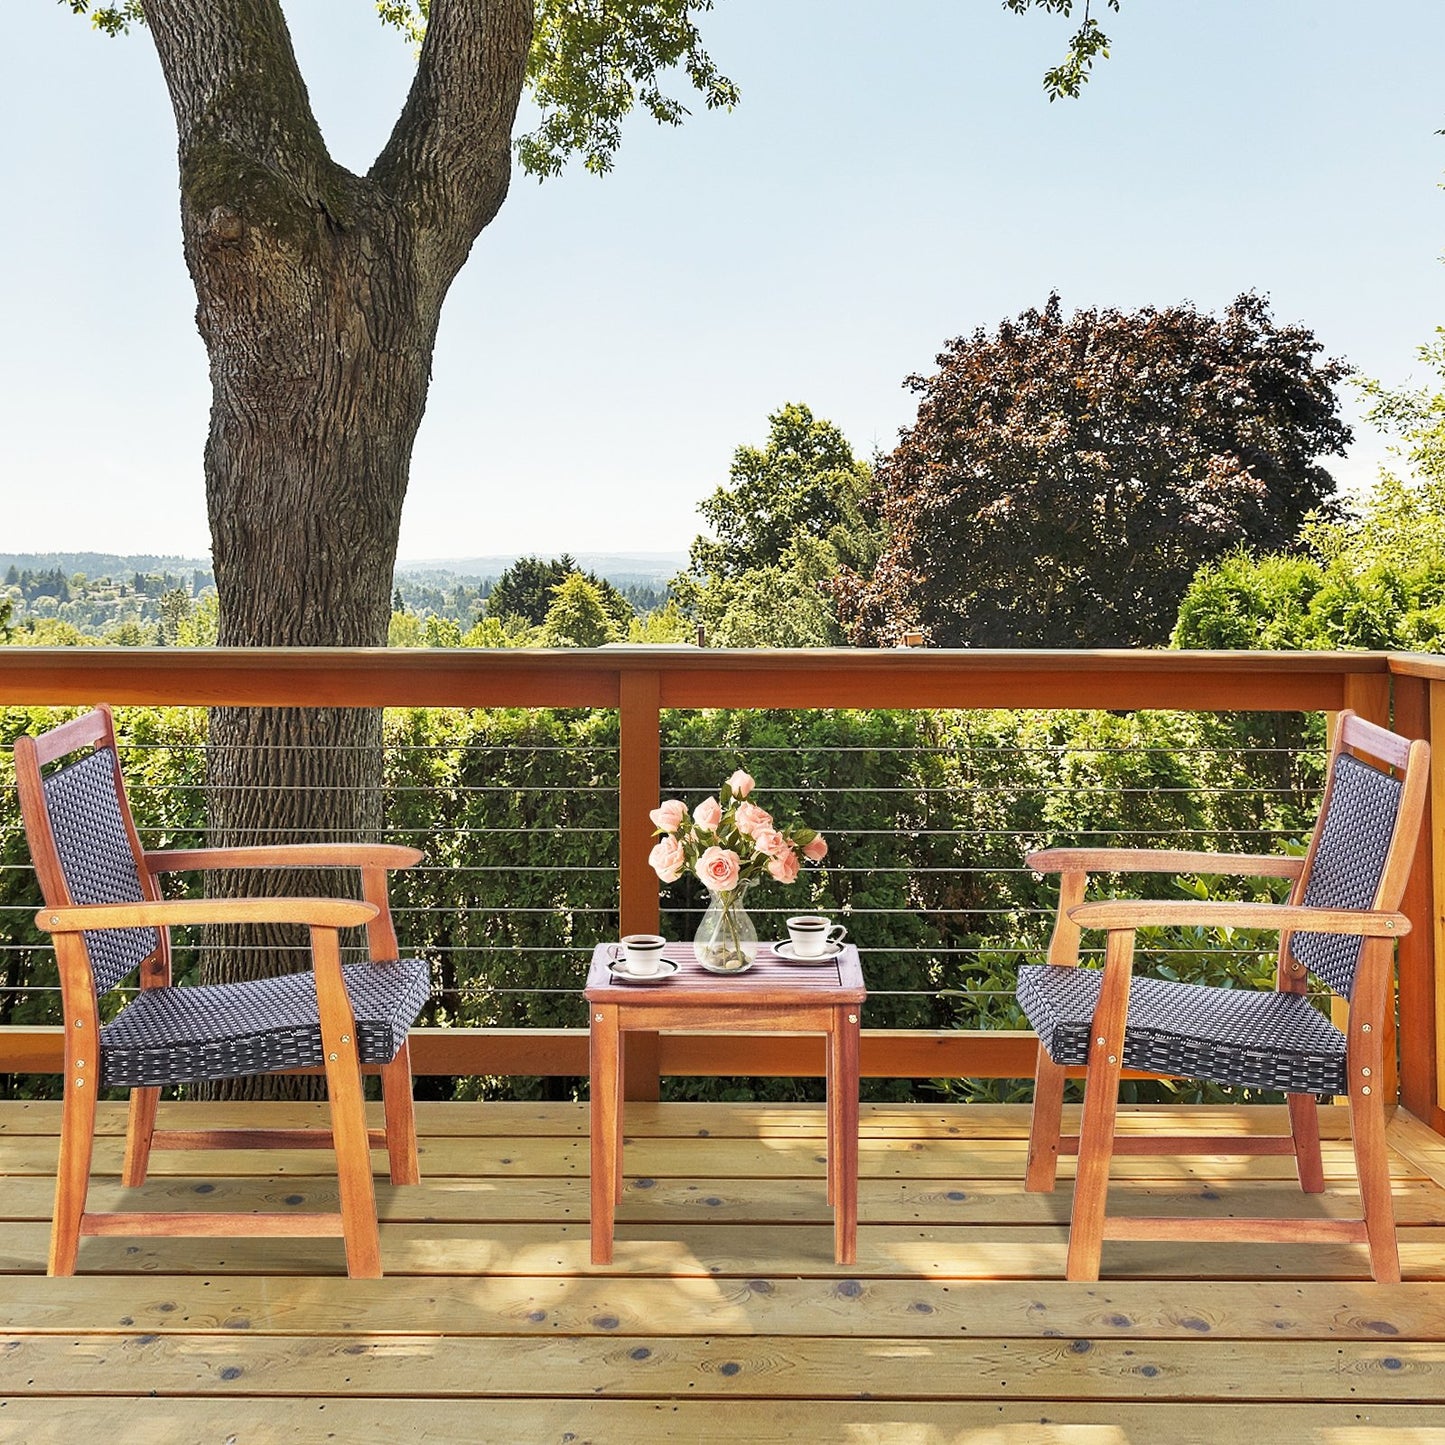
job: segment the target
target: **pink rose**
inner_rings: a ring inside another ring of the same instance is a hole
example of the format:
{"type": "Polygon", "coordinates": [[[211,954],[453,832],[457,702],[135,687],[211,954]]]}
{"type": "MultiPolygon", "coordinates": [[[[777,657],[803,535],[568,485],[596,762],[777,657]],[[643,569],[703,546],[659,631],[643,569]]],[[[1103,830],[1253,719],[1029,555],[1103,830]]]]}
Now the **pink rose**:
{"type": "Polygon", "coordinates": [[[828,845],[824,837],[820,834],[814,837],[802,850],[805,857],[814,862],[819,862],[828,855],[828,845]]]}
{"type": "Polygon", "coordinates": [[[769,860],[768,872],[777,881],[784,884],[791,884],[797,879],[800,869],[800,861],[797,853],[791,847],[769,860]]]}
{"type": "Polygon", "coordinates": [[[736,852],[713,845],[704,851],[696,866],[696,874],[709,890],[722,892],[729,891],[736,887],[740,877],[741,860],[736,852]]]}
{"type": "Polygon", "coordinates": [[[745,799],[753,789],[755,780],[743,770],[739,769],[732,774],[728,781],[728,785],[734,797],[741,799],[745,799]]]}
{"type": "Polygon", "coordinates": [[[753,843],[758,852],[770,857],[776,857],[789,847],[788,841],[782,833],[770,828],[763,828],[753,835],[753,843]]]}
{"type": "Polygon", "coordinates": [[[705,831],[716,831],[722,819],[722,809],[716,797],[710,797],[695,808],[692,816],[697,827],[705,831]]]}
{"type": "Polygon", "coordinates": [[[741,833],[755,838],[760,831],[772,827],[774,821],[771,815],[763,809],[753,804],[744,802],[738,805],[735,816],[737,828],[741,833]]]}
{"type": "Polygon", "coordinates": [[[679,800],[674,799],[665,801],[656,809],[652,810],[649,816],[655,827],[669,833],[674,833],[687,816],[686,804],[679,800]]]}
{"type": "Polygon", "coordinates": [[[671,883],[680,878],[686,866],[685,850],[682,843],[676,837],[668,836],[659,840],[650,852],[648,861],[662,882],[671,883]]]}

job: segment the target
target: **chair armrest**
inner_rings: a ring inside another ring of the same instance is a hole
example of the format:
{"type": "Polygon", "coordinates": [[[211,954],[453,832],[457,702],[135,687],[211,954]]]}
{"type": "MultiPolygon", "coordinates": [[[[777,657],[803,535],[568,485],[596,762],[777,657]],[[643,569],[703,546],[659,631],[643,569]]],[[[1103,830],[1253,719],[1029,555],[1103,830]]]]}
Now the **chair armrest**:
{"type": "Polygon", "coordinates": [[[1174,850],[1135,850],[1103,848],[1066,847],[1042,850],[1028,855],[1026,861],[1029,867],[1040,873],[1073,871],[1098,872],[1180,872],[1297,878],[1301,875],[1305,860],[1302,856],[1225,854],[1174,850]]]}
{"type": "Polygon", "coordinates": [[[405,869],[421,861],[425,854],[413,848],[386,844],[320,844],[266,845],[232,848],[210,848],[146,852],[143,857],[151,873],[226,868],[339,867],[405,869]]]}
{"type": "Polygon", "coordinates": [[[1399,937],[1411,931],[1410,919],[1398,912],[1317,908],[1283,904],[1219,901],[1129,900],[1119,899],[1078,904],[1067,912],[1070,919],[1079,927],[1112,930],[1188,925],[1251,928],[1345,934],[1375,937],[1399,937]]]}
{"type": "Polygon", "coordinates": [[[336,928],[363,925],[378,915],[379,909],[373,904],[349,900],[298,897],[294,898],[199,899],[153,902],[83,905],[41,909],[35,917],[36,926],[49,933],[68,933],[86,930],[214,923],[293,923],[315,927],[336,928]]]}

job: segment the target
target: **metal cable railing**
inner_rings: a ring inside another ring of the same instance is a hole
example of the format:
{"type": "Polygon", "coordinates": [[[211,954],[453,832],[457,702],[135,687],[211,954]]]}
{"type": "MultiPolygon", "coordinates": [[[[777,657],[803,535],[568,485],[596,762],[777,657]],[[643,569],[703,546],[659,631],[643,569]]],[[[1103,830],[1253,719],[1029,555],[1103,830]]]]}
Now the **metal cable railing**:
{"type": "MultiPolygon", "coordinates": [[[[1011,979],[1019,959],[1041,954],[1052,921],[1054,881],[1036,878],[1022,863],[1029,849],[1062,842],[1269,853],[1297,842],[1312,817],[1320,762],[1320,728],[1300,714],[1272,727],[1288,740],[1264,745],[1251,739],[1260,715],[1240,724],[1238,747],[1201,734],[1228,728],[1229,720],[1188,714],[1072,715],[1078,732],[1043,714],[760,712],[663,714],[661,794],[696,804],[740,764],[756,774],[759,799],[779,817],[799,816],[830,839],[827,862],[791,887],[759,887],[750,908],[763,937],[781,937],[787,914],[816,908],[841,918],[868,957],[871,1026],[919,1028],[1017,1026],[1011,979]],[[1043,744],[1028,731],[1047,727],[1056,739],[1043,744]]],[[[437,1019],[459,1024],[577,1026],[584,1021],[579,988],[592,945],[619,932],[616,715],[598,711],[422,714],[388,717],[385,765],[389,839],[422,847],[428,860],[393,881],[394,912],[403,948],[433,964],[437,1019]]],[[[204,747],[178,709],[177,739],[165,739],[165,714],[151,713],[145,741],[126,748],[131,795],[145,847],[195,846],[204,841],[204,747]]],[[[0,806],[0,1013],[7,1021],[50,1022],[56,1017],[54,962],[26,917],[38,904],[9,787],[0,806]]],[[[1161,939],[1146,957],[1175,972],[1198,968],[1207,956],[1257,975],[1272,947],[1235,937],[1161,939]]],[[[663,891],[663,932],[690,938],[706,903],[700,884],[685,880],[663,891]]],[[[177,968],[195,969],[200,939],[177,932],[177,968]]]]}

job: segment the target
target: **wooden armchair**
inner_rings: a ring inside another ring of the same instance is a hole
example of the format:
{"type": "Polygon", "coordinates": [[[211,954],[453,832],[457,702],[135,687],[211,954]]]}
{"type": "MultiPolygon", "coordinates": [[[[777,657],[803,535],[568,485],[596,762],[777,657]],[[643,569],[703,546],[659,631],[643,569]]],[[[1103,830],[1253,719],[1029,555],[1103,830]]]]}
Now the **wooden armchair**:
{"type": "Polygon", "coordinates": [[[81,1235],[243,1235],[343,1236],[349,1275],[377,1277],[381,1269],[370,1147],[386,1147],[393,1183],[416,1183],[419,1178],[407,1033],[429,997],[429,973],[424,962],[400,961],[387,901],[387,869],[412,866],[423,856],[413,849],[379,845],[298,845],[146,853],[140,848],[116,754],[113,718],[104,706],[38,737],[21,736],[14,745],[17,783],[27,837],[45,905],[35,921],[53,937],[59,965],[65,1026],[64,1098],[49,1274],[73,1274],[81,1235]],[[123,1184],[144,1183],[151,1148],[333,1146],[337,1155],[340,1213],[89,1212],[85,1209],[99,1090],[110,1086],[131,1089],[123,1184]],[[324,1068],[331,1118],[329,1129],[156,1131],[160,1086],[308,1068],[324,1068]],[[313,972],[186,989],[171,986],[169,924],[292,923],[309,927],[313,972]],[[217,868],[350,867],[360,869],[364,901],[301,897],[163,901],[156,878],[167,871],[217,868]],[[381,1066],[385,1131],[367,1131],[360,1066],[381,1066]],[[100,1024],[99,998],[139,969],[140,990],[108,1023],[100,1024]],[[342,966],[338,929],[365,924],[370,961],[342,966]]]}
{"type": "Polygon", "coordinates": [[[1061,873],[1060,903],[1047,963],[1021,968],[1016,996],[1040,1038],[1026,1188],[1052,1191],[1059,1153],[1078,1153],[1066,1273],[1070,1280],[1098,1279],[1103,1240],[1180,1238],[1195,1241],[1229,1238],[1295,1243],[1364,1241],[1376,1280],[1400,1280],[1384,1130],[1384,1046],[1393,1005],[1393,941],[1411,928],[1398,909],[1417,844],[1428,778],[1428,744],[1407,740],[1346,712],[1339,715],[1320,814],[1305,857],[1256,857],[1148,850],[1050,849],[1028,858],[1036,871],[1061,873]],[[1324,1190],[1316,1098],[1347,1095],[1364,1218],[1355,1220],[1123,1218],[1105,1213],[1110,1159],[1118,1153],[1294,1154],[1302,1190],[1324,1190]],[[1286,1093],[1292,1134],[1275,1138],[1114,1137],[1118,1084],[1125,1068],[1286,1093]],[[1180,925],[1264,928],[1281,933],[1275,990],[1223,989],[1132,975],[1136,929],[1180,925]],[[1201,871],[1292,878],[1294,884],[1288,904],[1175,901],[1083,901],[1089,873],[1201,871]],[[1060,1136],[1065,1068],[1087,1066],[1080,1136],[1060,1136]],[[1311,976],[1350,1003],[1344,1034],[1304,996],[1311,976]],[[1107,930],[1104,968],[1078,968],[1081,930],[1107,930]]]}

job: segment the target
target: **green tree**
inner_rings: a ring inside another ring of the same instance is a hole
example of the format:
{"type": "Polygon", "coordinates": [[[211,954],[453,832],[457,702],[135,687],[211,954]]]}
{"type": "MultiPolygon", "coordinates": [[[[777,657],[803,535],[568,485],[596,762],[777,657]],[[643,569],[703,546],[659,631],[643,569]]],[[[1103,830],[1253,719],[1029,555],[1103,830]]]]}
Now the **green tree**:
{"type": "Polygon", "coordinates": [[[769,435],[764,447],[740,446],[735,453],[728,481],[698,505],[712,536],[697,536],[691,547],[688,570],[669,584],[682,608],[702,625],[709,645],[736,647],[841,645],[845,640],[832,594],[832,580],[844,566],[865,575],[877,559],[879,531],[866,509],[872,480],[869,465],[856,459],[845,437],[833,423],[815,416],[806,405],[789,402],[769,417],[769,435]]]}
{"type": "Polygon", "coordinates": [[[487,616],[498,619],[518,618],[534,626],[542,625],[555,599],[556,588],[570,576],[581,575],[596,590],[615,625],[625,630],[633,615],[632,608],[623,595],[611,583],[591,572],[583,574],[572,555],[565,553],[558,558],[547,560],[534,556],[520,558],[505,570],[493,585],[487,599],[487,616]]]}
{"type": "Polygon", "coordinates": [[[211,590],[198,599],[178,625],[176,642],[183,647],[207,647],[216,645],[218,633],[219,607],[217,594],[211,590]]]}
{"type": "MultiPolygon", "coordinates": [[[[1445,652],[1445,385],[1390,389],[1377,381],[1363,380],[1359,387],[1372,402],[1366,418],[1396,440],[1390,450],[1405,474],[1390,466],[1383,467],[1374,490],[1339,519],[1312,518],[1302,528],[1305,557],[1237,553],[1200,570],[1182,599],[1172,641],[1173,646],[1288,649],[1349,648],[1445,652]]],[[[1419,353],[1445,384],[1445,337],[1444,333],[1419,353]]]]}
{"type": "Polygon", "coordinates": [[[577,571],[576,561],[565,552],[561,557],[545,561],[535,556],[520,557],[497,578],[487,596],[487,615],[494,618],[517,617],[533,625],[541,625],[554,599],[554,590],[568,575],[577,571]]]}
{"type": "Polygon", "coordinates": [[[680,599],[703,629],[705,640],[709,646],[732,648],[775,648],[840,646],[848,643],[833,600],[832,583],[842,565],[836,545],[802,534],[784,550],[776,564],[754,567],[736,576],[713,577],[703,587],[676,582],[680,599]]]}
{"type": "Polygon", "coordinates": [[[634,616],[629,625],[626,641],[636,644],[668,644],[691,643],[695,640],[696,630],[695,623],[684,614],[675,599],[669,599],[663,606],[639,616],[634,616]]]}
{"type": "Polygon", "coordinates": [[[183,625],[189,619],[192,609],[190,596],[185,589],[178,587],[169,589],[162,594],[159,604],[158,629],[159,641],[164,645],[174,645],[178,643],[183,625]]]}
{"type": "Polygon", "coordinates": [[[388,647],[397,648],[420,647],[424,645],[424,627],[422,619],[414,613],[403,610],[394,611],[389,622],[387,643],[388,647]]]}
{"type": "Polygon", "coordinates": [[[573,570],[554,588],[554,599],[543,621],[540,637],[543,646],[564,648],[595,647],[619,640],[620,632],[608,610],[600,589],[580,573],[573,570]]]}
{"type": "Polygon", "coordinates": [[[916,421],[878,471],[879,501],[889,540],[871,578],[845,575],[840,584],[843,609],[855,641],[885,643],[916,627],[940,645],[1079,647],[1157,645],[1167,640],[1182,596],[1200,562],[1223,557],[1242,544],[1265,550],[1290,550],[1306,515],[1324,508],[1334,483],[1317,458],[1343,453],[1352,435],[1340,419],[1335,386],[1349,371],[1341,361],[1318,359],[1321,344],[1303,327],[1277,325],[1264,297],[1243,294],[1217,318],[1186,304],[1161,309],[1080,311],[1067,318],[1054,294],[1044,308],[948,343],[936,374],[908,382],[923,397],[916,421]]]}
{"type": "Polygon", "coordinates": [[[735,452],[728,481],[697,506],[713,536],[695,538],[690,551],[689,572],[697,578],[736,577],[751,570],[778,564],[787,548],[801,535],[826,540],[840,530],[851,535],[866,530],[862,507],[870,489],[871,473],[867,464],[856,460],[848,441],[833,423],[816,417],[808,406],[791,402],[770,415],[768,440],[762,448],[742,445],[735,452]]]}
{"type": "Polygon", "coordinates": [[[502,618],[488,616],[480,619],[462,636],[461,645],[465,647],[482,648],[522,647],[534,645],[536,630],[519,617],[513,616],[502,618]]]}
{"type": "Polygon", "coordinates": [[[154,626],[132,619],[122,621],[107,629],[102,635],[100,640],[108,645],[115,646],[138,647],[155,646],[159,641],[157,630],[154,626]]]}
{"type": "Polygon", "coordinates": [[[429,616],[425,621],[424,636],[425,646],[432,648],[453,648],[462,646],[462,635],[460,627],[454,619],[434,616],[429,616]]]}

